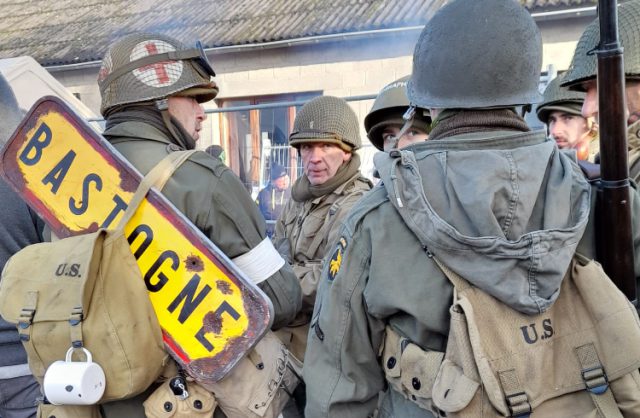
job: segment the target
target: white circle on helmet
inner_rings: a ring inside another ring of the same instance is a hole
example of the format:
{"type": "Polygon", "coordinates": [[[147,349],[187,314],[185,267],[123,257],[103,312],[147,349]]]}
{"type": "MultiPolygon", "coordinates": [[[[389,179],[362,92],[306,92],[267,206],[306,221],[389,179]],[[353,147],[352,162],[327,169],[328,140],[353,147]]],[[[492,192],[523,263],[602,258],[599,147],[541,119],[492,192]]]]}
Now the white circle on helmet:
{"type": "MultiPolygon", "coordinates": [[[[183,65],[182,61],[162,61],[137,68],[132,72],[137,79],[146,85],[157,88],[170,86],[180,79],[183,69],[183,65]]],[[[150,55],[160,54],[168,52],[175,51],[175,47],[167,42],[160,40],[149,40],[137,44],[132,50],[130,56],[130,62],[150,55]]]]}

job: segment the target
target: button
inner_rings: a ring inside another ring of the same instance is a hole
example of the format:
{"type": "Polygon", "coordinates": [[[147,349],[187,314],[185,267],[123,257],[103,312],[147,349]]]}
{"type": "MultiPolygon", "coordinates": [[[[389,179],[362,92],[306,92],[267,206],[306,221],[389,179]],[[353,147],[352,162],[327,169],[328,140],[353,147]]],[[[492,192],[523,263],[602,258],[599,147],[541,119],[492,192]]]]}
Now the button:
{"type": "Polygon", "coordinates": [[[392,356],[392,357],[389,358],[387,362],[387,368],[389,369],[393,369],[395,367],[396,363],[396,358],[392,356]]]}
{"type": "Polygon", "coordinates": [[[412,387],[416,390],[420,390],[421,386],[421,384],[420,380],[416,377],[415,376],[412,380],[412,387]]]}
{"type": "Polygon", "coordinates": [[[165,402],[163,406],[165,411],[168,412],[172,411],[173,407],[172,403],[170,402],[165,402]]]}
{"type": "Polygon", "coordinates": [[[199,410],[202,409],[203,405],[201,400],[195,400],[193,404],[194,408],[199,410]]]}

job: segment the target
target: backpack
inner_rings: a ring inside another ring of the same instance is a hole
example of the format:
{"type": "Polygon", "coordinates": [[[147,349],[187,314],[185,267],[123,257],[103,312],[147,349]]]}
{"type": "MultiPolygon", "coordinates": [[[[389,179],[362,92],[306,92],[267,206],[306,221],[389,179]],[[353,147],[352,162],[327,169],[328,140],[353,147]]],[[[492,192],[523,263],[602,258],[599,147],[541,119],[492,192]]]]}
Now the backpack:
{"type": "Polygon", "coordinates": [[[77,352],[88,349],[95,362],[101,366],[106,376],[106,387],[100,402],[129,398],[145,391],[160,375],[168,357],[164,350],[162,332],[141,273],[124,233],[124,227],[145,197],[151,186],[161,189],[171,175],[194,151],[172,153],[160,162],[141,182],[118,226],[113,230],[100,229],[96,232],[29,246],[14,255],[5,265],[0,283],[0,314],[6,320],[17,325],[20,337],[27,352],[29,365],[34,377],[42,384],[46,370],[55,361],[65,359],[65,353],[72,347],[77,352]]]}
{"type": "Polygon", "coordinates": [[[598,417],[603,418],[640,417],[640,322],[635,308],[608,278],[598,263],[576,254],[563,281],[558,299],[547,312],[530,316],[518,312],[470,284],[438,260],[433,259],[454,285],[454,302],[451,308],[450,332],[446,353],[437,373],[431,394],[435,412],[450,418],[481,417],[598,417]]]}

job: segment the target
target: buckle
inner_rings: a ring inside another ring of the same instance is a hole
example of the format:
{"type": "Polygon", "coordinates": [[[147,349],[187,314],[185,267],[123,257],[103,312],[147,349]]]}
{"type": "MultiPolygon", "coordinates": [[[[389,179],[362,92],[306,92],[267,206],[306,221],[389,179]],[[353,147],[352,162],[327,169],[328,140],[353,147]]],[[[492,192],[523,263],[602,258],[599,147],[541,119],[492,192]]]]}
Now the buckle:
{"type": "Polygon", "coordinates": [[[505,396],[510,415],[511,418],[527,418],[531,415],[532,409],[527,396],[525,392],[520,392],[505,396]]]}
{"type": "Polygon", "coordinates": [[[603,394],[608,389],[609,385],[607,376],[605,371],[601,366],[597,366],[592,368],[584,369],[581,371],[581,375],[587,389],[591,393],[598,395],[603,394]]]}
{"type": "Polygon", "coordinates": [[[82,322],[84,318],[83,310],[82,307],[74,307],[69,318],[69,322],[71,326],[75,326],[82,322]]]}

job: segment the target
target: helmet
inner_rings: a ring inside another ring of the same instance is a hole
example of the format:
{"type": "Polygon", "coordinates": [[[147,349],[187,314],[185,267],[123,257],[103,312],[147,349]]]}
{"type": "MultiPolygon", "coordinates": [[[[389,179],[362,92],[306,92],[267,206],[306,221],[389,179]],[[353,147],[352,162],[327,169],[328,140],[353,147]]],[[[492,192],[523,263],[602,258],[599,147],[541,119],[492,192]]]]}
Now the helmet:
{"type": "MultiPolygon", "coordinates": [[[[382,133],[385,127],[391,124],[397,124],[402,126],[405,122],[403,116],[406,111],[410,106],[406,91],[407,82],[410,76],[406,76],[389,84],[382,89],[376,98],[370,111],[365,117],[364,124],[367,135],[372,144],[378,149],[384,151],[383,144],[382,133]]],[[[413,118],[412,126],[422,130],[427,133],[430,131],[431,119],[429,115],[429,111],[425,109],[420,109],[413,118]]]]}
{"type": "Polygon", "coordinates": [[[0,126],[0,145],[6,142],[13,133],[22,119],[22,112],[20,109],[13,91],[10,85],[4,76],[0,72],[0,114],[2,114],[2,123],[0,126]]]}
{"type": "Polygon", "coordinates": [[[542,43],[540,33],[530,14],[514,0],[453,0],[440,9],[426,25],[419,38],[414,51],[412,76],[408,84],[408,97],[412,104],[424,108],[483,108],[512,107],[537,103],[541,98],[538,89],[539,76],[542,64],[542,43]]]}
{"type": "MultiPolygon", "coordinates": [[[[595,79],[597,71],[597,57],[594,51],[598,48],[600,37],[599,20],[595,19],[586,28],[578,42],[569,68],[563,77],[562,86],[575,90],[583,90],[581,84],[585,81],[595,79]]],[[[624,72],[627,78],[634,79],[640,79],[640,1],[630,1],[621,4],[618,9],[618,15],[620,42],[624,50],[624,72]]]]}
{"type": "Polygon", "coordinates": [[[104,116],[110,109],[119,105],[163,99],[172,95],[194,96],[201,103],[212,99],[218,94],[218,88],[210,78],[215,75],[199,42],[191,49],[187,48],[180,42],[170,37],[158,34],[136,33],[125,37],[112,44],[104,57],[98,78],[98,83],[102,99],[101,112],[104,116]]]}
{"type": "Polygon", "coordinates": [[[585,97],[585,93],[575,91],[571,91],[566,88],[559,86],[562,80],[560,76],[551,81],[546,88],[543,97],[543,101],[537,107],[536,112],[539,120],[547,125],[550,113],[554,111],[559,111],[570,114],[581,116],[581,110],[585,97]]]}
{"type": "Polygon", "coordinates": [[[298,149],[301,143],[324,142],[339,145],[344,151],[351,152],[361,147],[361,143],[358,119],[355,113],[345,100],[331,96],[322,96],[312,99],[303,106],[295,118],[293,131],[289,137],[289,144],[298,149]]]}

